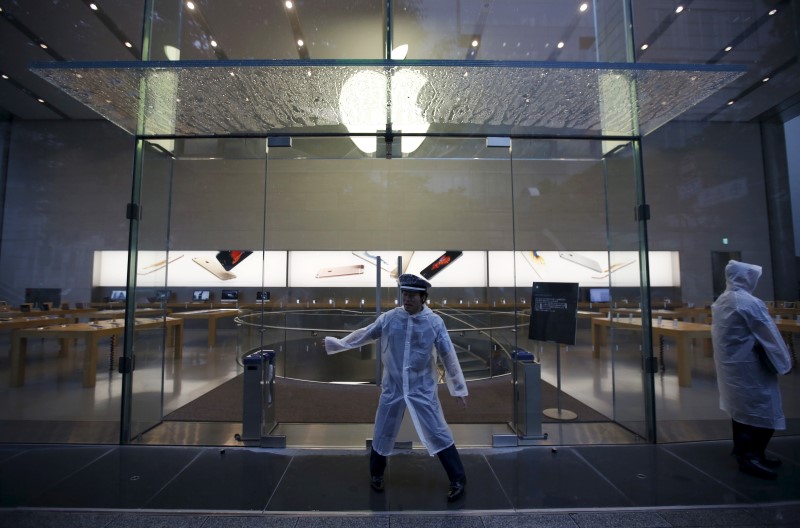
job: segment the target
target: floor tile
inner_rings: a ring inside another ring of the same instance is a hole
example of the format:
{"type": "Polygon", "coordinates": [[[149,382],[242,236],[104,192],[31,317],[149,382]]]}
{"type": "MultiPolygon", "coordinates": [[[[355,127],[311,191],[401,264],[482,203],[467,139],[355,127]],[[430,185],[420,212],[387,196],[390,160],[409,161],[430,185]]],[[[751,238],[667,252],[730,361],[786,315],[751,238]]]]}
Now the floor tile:
{"type": "Polygon", "coordinates": [[[104,528],[120,514],[114,512],[66,512],[30,511],[0,510],[0,526],[12,528],[104,528]]]}
{"type": "Polygon", "coordinates": [[[539,514],[531,513],[529,514],[501,515],[483,516],[484,528],[577,528],[577,525],[569,514],[539,514]]]}
{"type": "Polygon", "coordinates": [[[789,501],[796,501],[800,496],[800,466],[788,460],[777,470],[779,477],[776,481],[763,480],[740,472],[735,459],[730,456],[730,442],[699,442],[698,443],[672,444],[663,447],[712,477],[731,489],[731,494],[737,496],[736,501],[746,500],[757,503],[789,501]]]}
{"type": "Polygon", "coordinates": [[[207,449],[147,504],[147,508],[157,508],[200,510],[263,510],[279,483],[291,457],[255,449],[207,449]]]}
{"type": "Polygon", "coordinates": [[[571,448],[529,447],[489,457],[489,462],[514,506],[519,509],[594,507],[628,507],[632,505],[631,501],[612,487],[593,469],[576,455],[571,448]]]}
{"type": "Polygon", "coordinates": [[[570,514],[580,528],[670,528],[670,524],[662,517],[658,513],[652,512],[602,512],[578,513],[570,514]]]}
{"type": "Polygon", "coordinates": [[[746,498],[732,493],[730,489],[691,465],[674,456],[660,446],[652,445],[638,445],[636,446],[583,446],[575,448],[577,453],[607,479],[637,506],[700,505],[730,504],[734,503],[747,502],[746,498]]]}
{"type": "Polygon", "coordinates": [[[710,528],[716,527],[751,526],[761,524],[749,508],[731,508],[733,509],[671,510],[660,511],[660,515],[669,522],[671,526],[676,528],[687,527],[696,527],[701,526],[710,528]]]}
{"type": "Polygon", "coordinates": [[[26,506],[36,502],[37,497],[75,472],[111,451],[114,448],[87,446],[70,446],[66,447],[56,446],[35,446],[26,449],[17,456],[10,458],[0,465],[0,506],[26,506]]]}

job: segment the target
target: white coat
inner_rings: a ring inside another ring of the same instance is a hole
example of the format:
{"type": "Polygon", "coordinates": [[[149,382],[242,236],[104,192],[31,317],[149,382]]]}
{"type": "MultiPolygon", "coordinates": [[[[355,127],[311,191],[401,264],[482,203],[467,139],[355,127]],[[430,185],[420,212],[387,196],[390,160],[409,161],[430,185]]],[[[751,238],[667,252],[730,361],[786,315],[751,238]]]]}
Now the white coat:
{"type": "Polygon", "coordinates": [[[788,349],[765,304],[752,294],[761,273],[761,267],[731,260],[726,267],[726,291],[712,304],[712,338],[718,385],[720,393],[720,408],[728,412],[733,420],[745,424],[770,429],[786,429],[777,374],[787,374],[791,368],[791,359],[788,349]],[[758,345],[763,348],[763,353],[753,349],[758,345]],[[767,358],[771,364],[773,369],[766,364],[767,358]]]}
{"type": "Polygon", "coordinates": [[[436,351],[445,368],[445,379],[451,395],[457,397],[468,396],[468,390],[452,343],[441,317],[433,313],[426,305],[421,310],[411,316],[404,308],[399,307],[382,314],[369,326],[355,331],[341,339],[325,337],[325,347],[328,354],[354,348],[380,339],[380,350],[383,366],[381,395],[376,414],[372,446],[375,451],[384,456],[391,454],[407,407],[418,435],[430,454],[433,455],[455,443],[452,434],[444,418],[437,392],[438,378],[436,364],[436,351]]]}

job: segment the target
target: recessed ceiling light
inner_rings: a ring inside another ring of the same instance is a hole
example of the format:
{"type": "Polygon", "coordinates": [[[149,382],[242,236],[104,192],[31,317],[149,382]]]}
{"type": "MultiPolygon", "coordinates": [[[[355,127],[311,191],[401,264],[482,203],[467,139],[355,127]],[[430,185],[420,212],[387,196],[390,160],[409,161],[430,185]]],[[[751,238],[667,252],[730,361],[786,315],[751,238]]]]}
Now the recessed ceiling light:
{"type": "Polygon", "coordinates": [[[676,7],[675,12],[677,14],[681,13],[684,9],[684,7],[679,5],[679,6],[676,7]]]}
{"type": "Polygon", "coordinates": [[[723,50],[726,52],[728,52],[732,50],[733,48],[732,46],[728,46],[723,50]]]}
{"type": "Polygon", "coordinates": [[[643,43],[640,49],[643,51],[647,49],[648,49],[649,46],[646,42],[644,45],[643,43]]]}
{"type": "Polygon", "coordinates": [[[729,106],[734,104],[734,100],[729,100],[731,101],[728,101],[727,105],[729,106]]]}
{"type": "Polygon", "coordinates": [[[776,14],[777,13],[777,9],[773,9],[767,13],[771,16],[776,14]]]}
{"type": "Polygon", "coordinates": [[[581,12],[585,12],[587,9],[588,11],[588,3],[582,3],[579,8],[580,13],[581,12]]]}
{"type": "Polygon", "coordinates": [[[293,7],[293,2],[289,0],[287,0],[285,3],[285,7],[288,9],[292,9],[293,7]]]}
{"type": "Polygon", "coordinates": [[[41,103],[45,103],[45,101],[43,99],[39,98],[36,100],[41,103]]]}
{"type": "Polygon", "coordinates": [[[189,1],[187,1],[186,4],[187,8],[191,10],[195,9],[195,5],[193,2],[189,1]]]}
{"type": "Polygon", "coordinates": [[[563,48],[565,44],[563,43],[565,42],[559,42],[557,45],[557,46],[559,49],[563,48]]]}
{"type": "Polygon", "coordinates": [[[129,48],[132,48],[133,47],[131,43],[127,41],[123,43],[125,44],[124,45],[129,48]]]}
{"type": "Polygon", "coordinates": [[[767,82],[771,79],[768,77],[766,77],[762,79],[762,82],[767,82]]]}
{"type": "Polygon", "coordinates": [[[212,39],[210,42],[210,45],[213,47],[217,47],[217,45],[218,45],[216,41],[212,39]]]}
{"type": "Polygon", "coordinates": [[[3,75],[0,75],[3,79],[7,80],[10,78],[5,74],[1,74],[3,75]]]}
{"type": "Polygon", "coordinates": [[[48,49],[48,46],[44,43],[40,43],[39,46],[43,49],[48,49]]]}
{"type": "Polygon", "coordinates": [[[90,9],[97,11],[98,10],[98,6],[94,3],[90,3],[89,5],[90,9]]]}
{"type": "Polygon", "coordinates": [[[299,47],[303,47],[304,45],[304,41],[302,39],[298,39],[297,42],[297,46],[299,47]]]}
{"type": "Polygon", "coordinates": [[[471,44],[473,48],[474,47],[478,47],[479,43],[480,42],[476,39],[477,40],[473,40],[471,44]]]}

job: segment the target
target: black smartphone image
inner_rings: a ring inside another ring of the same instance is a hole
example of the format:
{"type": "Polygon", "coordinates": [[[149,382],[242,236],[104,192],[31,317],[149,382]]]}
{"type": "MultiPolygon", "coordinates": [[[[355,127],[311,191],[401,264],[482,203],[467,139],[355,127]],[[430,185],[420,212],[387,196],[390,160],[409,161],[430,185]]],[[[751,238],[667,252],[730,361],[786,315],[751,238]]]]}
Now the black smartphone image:
{"type": "Polygon", "coordinates": [[[222,250],[217,253],[216,258],[226,271],[229,271],[252,253],[252,251],[244,250],[222,250]]]}
{"type": "Polygon", "coordinates": [[[463,254],[461,251],[447,251],[435,260],[421,271],[420,275],[427,279],[430,279],[440,272],[463,254]]]}

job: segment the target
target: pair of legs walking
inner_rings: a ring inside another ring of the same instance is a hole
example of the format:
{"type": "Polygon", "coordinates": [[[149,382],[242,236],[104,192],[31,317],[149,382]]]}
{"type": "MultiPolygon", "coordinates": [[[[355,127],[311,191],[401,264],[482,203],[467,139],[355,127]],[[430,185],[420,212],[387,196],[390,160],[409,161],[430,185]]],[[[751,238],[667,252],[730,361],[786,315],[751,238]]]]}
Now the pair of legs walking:
{"type": "MultiPolygon", "coordinates": [[[[439,459],[447,474],[450,484],[450,488],[447,495],[448,500],[452,501],[457,499],[463,495],[466,482],[466,476],[464,468],[455,444],[451,444],[449,447],[437,453],[439,459]]],[[[387,463],[387,457],[379,454],[373,449],[371,449],[370,462],[370,473],[372,478],[371,485],[377,491],[383,491],[383,477],[387,463]]]]}
{"type": "Polygon", "coordinates": [[[762,478],[773,480],[777,478],[777,474],[771,469],[780,465],[781,461],[777,459],[767,457],[765,453],[766,448],[774,433],[774,429],[758,427],[732,420],[733,436],[733,442],[734,446],[732,454],[736,457],[741,471],[762,478]]]}

